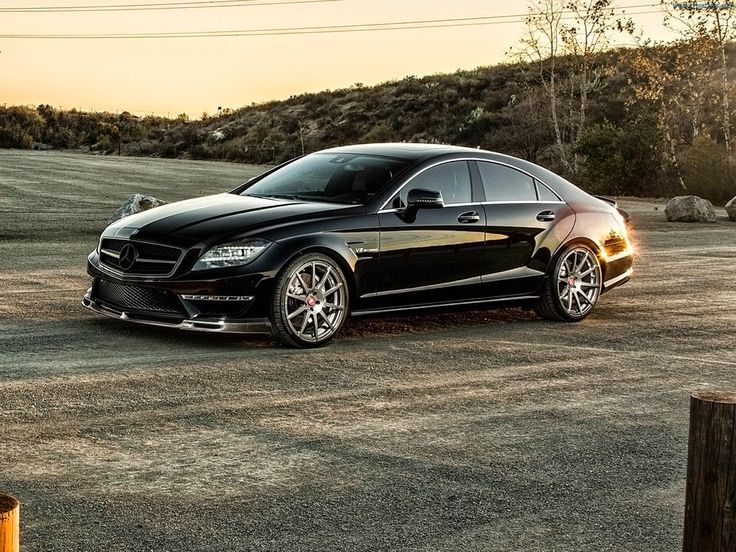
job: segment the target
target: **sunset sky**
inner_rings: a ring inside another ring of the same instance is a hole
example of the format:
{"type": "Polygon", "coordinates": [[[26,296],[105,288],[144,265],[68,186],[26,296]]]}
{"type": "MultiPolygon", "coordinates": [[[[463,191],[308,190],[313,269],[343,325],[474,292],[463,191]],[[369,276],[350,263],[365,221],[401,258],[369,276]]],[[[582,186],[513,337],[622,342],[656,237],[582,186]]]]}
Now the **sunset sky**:
{"type": "MultiPolygon", "coordinates": [[[[518,18],[502,23],[463,27],[340,33],[202,38],[68,39],[6,38],[10,35],[150,33],[326,26],[525,14],[526,0],[310,0],[300,3],[198,9],[56,13],[15,13],[2,10],[24,7],[178,3],[182,0],[1,0],[0,13],[0,104],[50,104],[59,107],[176,115],[184,111],[197,118],[204,112],[215,113],[218,106],[233,108],[303,92],[350,86],[357,82],[372,84],[411,75],[422,75],[503,62],[505,52],[517,42],[523,27],[518,18]]],[[[660,13],[635,16],[649,38],[666,38],[660,13]]],[[[657,3],[651,0],[619,0],[617,6],[639,6],[657,3]]],[[[246,0],[242,3],[262,4],[279,0],[246,0]]],[[[636,7],[629,12],[656,11],[656,8],[636,7]]]]}

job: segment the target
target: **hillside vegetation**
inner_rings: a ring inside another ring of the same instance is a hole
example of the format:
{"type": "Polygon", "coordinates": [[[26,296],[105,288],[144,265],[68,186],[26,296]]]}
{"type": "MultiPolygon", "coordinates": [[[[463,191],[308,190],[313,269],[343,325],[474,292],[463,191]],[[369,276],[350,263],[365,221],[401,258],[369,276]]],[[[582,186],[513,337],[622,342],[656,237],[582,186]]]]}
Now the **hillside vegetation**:
{"type": "Polygon", "coordinates": [[[576,110],[576,63],[572,56],[558,58],[556,69],[560,93],[556,103],[561,131],[559,141],[550,122],[550,100],[536,63],[514,63],[421,77],[412,76],[371,87],[356,84],[350,88],[297,95],[284,100],[253,105],[192,121],[183,116],[176,119],[57,110],[45,105],[0,107],[0,147],[30,148],[41,143],[60,149],[78,149],[98,153],[275,164],[304,153],[342,144],[393,141],[449,143],[499,151],[541,163],[595,193],[652,197],[695,192],[722,204],[736,194],[729,155],[726,150],[718,90],[722,75],[710,66],[684,80],[685,59],[695,50],[691,42],[663,47],[607,51],[597,59],[587,90],[586,125],[571,131],[579,116],[576,110]],[[575,168],[560,156],[560,143],[567,159],[575,159],[575,168]]]}

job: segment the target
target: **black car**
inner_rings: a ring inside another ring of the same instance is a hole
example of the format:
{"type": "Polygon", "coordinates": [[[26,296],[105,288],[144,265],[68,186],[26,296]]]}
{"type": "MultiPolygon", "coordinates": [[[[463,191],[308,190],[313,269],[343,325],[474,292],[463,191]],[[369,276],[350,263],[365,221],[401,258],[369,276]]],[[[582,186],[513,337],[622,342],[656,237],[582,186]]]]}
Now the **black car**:
{"type": "Polygon", "coordinates": [[[284,344],[302,347],[322,346],[337,334],[347,317],[414,309],[505,302],[533,307],[539,315],[552,320],[578,321],[590,314],[601,294],[630,279],[633,254],[624,221],[612,201],[593,197],[546,169],[511,156],[460,147],[420,144],[376,144],[334,148],[292,160],[257,177],[230,192],[166,205],[119,220],[103,232],[97,249],[88,256],[88,271],[94,281],[83,300],[84,306],[96,312],[128,321],[191,330],[245,333],[271,333],[284,344]]]}

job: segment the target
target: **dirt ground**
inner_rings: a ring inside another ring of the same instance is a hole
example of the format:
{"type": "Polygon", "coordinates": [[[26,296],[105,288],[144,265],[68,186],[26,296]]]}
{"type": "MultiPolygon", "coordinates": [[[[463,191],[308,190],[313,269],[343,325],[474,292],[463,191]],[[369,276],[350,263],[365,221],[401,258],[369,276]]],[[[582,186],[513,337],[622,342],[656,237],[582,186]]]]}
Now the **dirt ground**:
{"type": "Polygon", "coordinates": [[[278,348],[269,339],[202,335],[135,326],[91,315],[78,304],[88,284],[83,265],[108,214],[132,192],[148,192],[167,201],[226,190],[260,171],[258,167],[229,164],[0,151],[0,489],[21,499],[23,551],[250,550],[677,551],[681,546],[689,391],[702,387],[736,387],[736,227],[721,210],[716,224],[664,223],[663,202],[624,200],[621,205],[633,215],[638,253],[633,281],[603,297],[592,317],[579,324],[550,323],[513,309],[417,315],[351,322],[342,337],[325,350],[301,351],[278,348]]]}

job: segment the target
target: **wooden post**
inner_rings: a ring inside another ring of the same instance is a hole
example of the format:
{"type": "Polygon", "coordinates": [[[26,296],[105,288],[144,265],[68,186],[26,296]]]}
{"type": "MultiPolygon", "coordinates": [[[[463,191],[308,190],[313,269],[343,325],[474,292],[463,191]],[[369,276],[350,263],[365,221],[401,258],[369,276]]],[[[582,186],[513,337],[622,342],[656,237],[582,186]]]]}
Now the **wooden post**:
{"type": "Polygon", "coordinates": [[[19,527],[19,504],[18,500],[8,495],[0,493],[0,552],[19,552],[20,548],[19,543],[20,532],[19,527]]]}
{"type": "Polygon", "coordinates": [[[690,409],[690,420],[683,552],[736,552],[736,392],[714,391],[698,391],[691,394],[690,409]]]}

